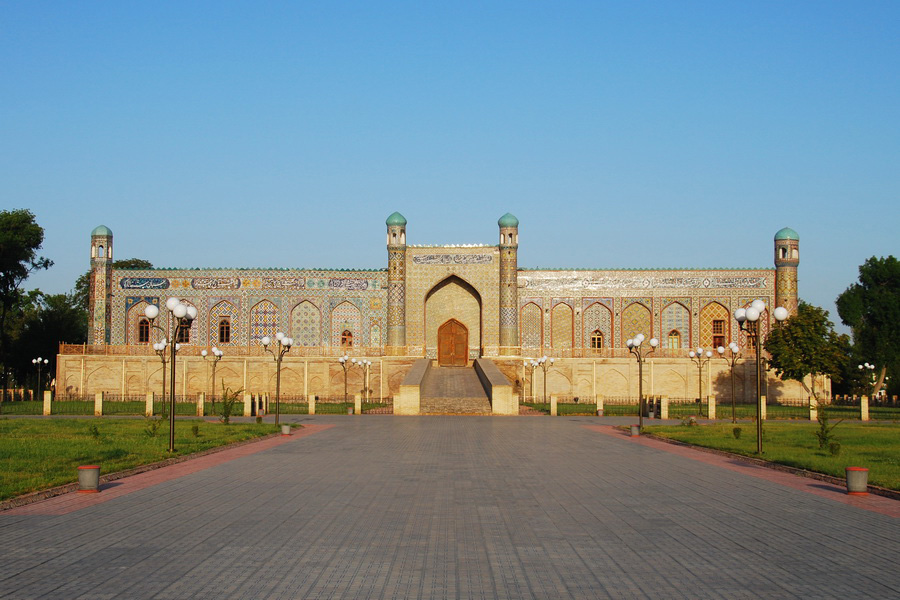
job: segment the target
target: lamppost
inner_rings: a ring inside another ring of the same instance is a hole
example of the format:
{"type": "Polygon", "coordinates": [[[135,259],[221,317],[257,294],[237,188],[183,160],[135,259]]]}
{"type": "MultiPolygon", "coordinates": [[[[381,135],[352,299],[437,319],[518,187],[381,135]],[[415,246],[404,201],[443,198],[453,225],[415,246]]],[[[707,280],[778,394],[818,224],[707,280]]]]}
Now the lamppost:
{"type": "MultiPolygon", "coordinates": [[[[541,367],[543,374],[543,390],[542,403],[546,405],[547,372],[549,368],[553,366],[555,359],[545,355],[538,359],[531,361],[532,369],[532,375],[535,367],[541,367]]],[[[532,382],[532,391],[533,389],[533,380],[532,382]]]]}
{"type": "Polygon", "coordinates": [[[369,372],[369,368],[372,364],[372,362],[366,359],[362,359],[358,360],[354,358],[351,359],[351,364],[360,367],[363,371],[364,393],[365,401],[369,402],[368,388],[369,372]]]}
{"type": "MultiPolygon", "coordinates": [[[[185,303],[176,297],[169,297],[166,301],[165,305],[174,321],[173,342],[169,343],[170,353],[169,363],[170,369],[169,427],[169,452],[174,452],[175,426],[175,370],[176,354],[179,344],[175,343],[179,338],[181,331],[190,328],[192,322],[197,316],[198,312],[196,308],[185,303]]],[[[155,324],[155,320],[159,315],[160,310],[158,306],[151,304],[146,307],[145,315],[149,320],[151,326],[165,332],[163,328],[155,324]]]]}
{"type": "Polygon", "coordinates": [[[650,349],[643,352],[641,347],[645,337],[641,332],[638,335],[626,341],[626,345],[629,351],[637,360],[639,368],[639,431],[642,432],[643,424],[644,403],[643,388],[643,362],[647,359],[648,355],[656,350],[659,343],[655,337],[649,340],[650,349]]]}
{"type": "MultiPolygon", "coordinates": [[[[532,359],[528,358],[523,361],[526,376],[530,375],[529,379],[530,385],[530,394],[527,395],[533,400],[534,394],[533,386],[534,388],[534,370],[536,365],[532,359]]],[[[525,393],[525,385],[523,380],[523,396],[525,393]]]]}
{"type": "Polygon", "coordinates": [[[280,375],[283,356],[288,352],[293,344],[292,338],[286,336],[281,332],[277,332],[275,336],[278,346],[277,351],[270,350],[268,347],[272,340],[267,336],[263,337],[261,341],[264,349],[272,355],[276,363],[276,409],[275,424],[279,425],[280,409],[280,375]]]}
{"type": "MultiPolygon", "coordinates": [[[[215,412],[215,392],[216,388],[215,386],[216,370],[217,364],[224,354],[224,352],[213,346],[210,351],[214,358],[212,358],[212,367],[211,400],[213,412],[215,412]]],[[[205,363],[209,354],[205,349],[200,352],[205,363]]]]}
{"type": "Polygon", "coordinates": [[[42,394],[42,387],[41,370],[43,366],[48,364],[48,359],[43,359],[40,357],[36,357],[38,358],[32,359],[32,363],[37,366],[37,385],[36,400],[41,398],[42,394]]]}
{"type": "Polygon", "coordinates": [[[348,370],[352,363],[349,363],[350,359],[346,354],[338,359],[344,372],[344,403],[347,404],[348,388],[348,370]]]}
{"type": "Polygon", "coordinates": [[[729,363],[731,379],[731,393],[732,415],[732,422],[736,424],[735,403],[735,376],[734,371],[737,360],[740,358],[740,347],[734,342],[730,342],[728,348],[731,352],[730,356],[725,355],[726,348],[722,346],[717,347],[717,351],[720,357],[724,359],[729,363]]]}
{"type": "MultiPolygon", "coordinates": [[[[754,341],[753,345],[756,357],[756,385],[757,407],[757,453],[762,455],[762,406],[761,383],[761,357],[762,351],[761,346],[759,321],[762,311],[766,309],[763,300],[755,299],[748,308],[739,308],[735,310],[734,317],[737,321],[741,330],[747,333],[750,338],[754,341]]],[[[785,321],[789,314],[787,309],[783,307],[777,307],[772,313],[777,322],[785,321]]]]}
{"type": "Polygon", "coordinates": [[[698,412],[702,418],[702,374],[703,366],[709,363],[712,356],[712,352],[707,350],[704,354],[703,348],[699,347],[695,351],[691,350],[689,354],[691,361],[696,363],[698,367],[698,412]]]}
{"type": "Polygon", "coordinates": [[[153,344],[153,348],[155,352],[161,360],[162,366],[162,401],[164,408],[166,405],[166,371],[165,367],[167,361],[166,357],[168,344],[164,337],[161,341],[153,344]]]}

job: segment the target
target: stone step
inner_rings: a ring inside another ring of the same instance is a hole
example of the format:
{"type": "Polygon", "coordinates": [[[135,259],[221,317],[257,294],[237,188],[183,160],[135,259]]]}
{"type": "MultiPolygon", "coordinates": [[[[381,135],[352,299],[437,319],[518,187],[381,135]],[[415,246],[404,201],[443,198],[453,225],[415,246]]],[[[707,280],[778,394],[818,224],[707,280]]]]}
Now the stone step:
{"type": "Polygon", "coordinates": [[[420,414],[452,414],[475,415],[492,415],[491,406],[486,396],[484,397],[450,397],[422,398],[420,401],[420,414]]]}

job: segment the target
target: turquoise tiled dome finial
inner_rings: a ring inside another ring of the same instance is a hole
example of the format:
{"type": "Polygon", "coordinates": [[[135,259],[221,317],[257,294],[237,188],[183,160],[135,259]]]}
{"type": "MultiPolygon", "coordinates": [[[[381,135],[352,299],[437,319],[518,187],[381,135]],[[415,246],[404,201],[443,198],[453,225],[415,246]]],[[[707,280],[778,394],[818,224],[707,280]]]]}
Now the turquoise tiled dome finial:
{"type": "Polygon", "coordinates": [[[515,216],[510,213],[505,213],[498,221],[498,225],[501,227],[518,227],[519,221],[515,216]]]}
{"type": "Polygon", "coordinates": [[[394,212],[387,218],[386,223],[387,226],[404,226],[408,223],[404,216],[398,212],[394,212]]]}
{"type": "Polygon", "coordinates": [[[112,231],[107,227],[103,225],[100,225],[94,229],[91,234],[93,236],[113,236],[112,231]]]}
{"type": "Polygon", "coordinates": [[[785,227],[778,231],[775,235],[775,241],[784,240],[794,240],[799,241],[799,236],[797,232],[789,227],[785,227]]]}

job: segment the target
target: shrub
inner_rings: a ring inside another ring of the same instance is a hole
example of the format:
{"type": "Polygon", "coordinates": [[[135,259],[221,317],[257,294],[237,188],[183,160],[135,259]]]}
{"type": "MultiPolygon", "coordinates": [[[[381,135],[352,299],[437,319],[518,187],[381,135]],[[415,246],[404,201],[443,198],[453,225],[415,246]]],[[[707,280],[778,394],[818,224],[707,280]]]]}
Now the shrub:
{"type": "Polygon", "coordinates": [[[740,427],[734,427],[732,431],[733,435],[735,439],[739,439],[741,438],[742,430],[740,427]]]}

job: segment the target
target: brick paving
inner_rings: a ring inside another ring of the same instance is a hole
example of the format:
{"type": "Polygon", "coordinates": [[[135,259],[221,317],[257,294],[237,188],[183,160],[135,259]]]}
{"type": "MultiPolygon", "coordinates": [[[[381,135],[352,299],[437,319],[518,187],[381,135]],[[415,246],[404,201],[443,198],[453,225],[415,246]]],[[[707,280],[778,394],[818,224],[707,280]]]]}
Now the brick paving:
{"type": "Polygon", "coordinates": [[[709,460],[709,455],[593,429],[599,420],[587,418],[324,416],[290,416],[295,420],[335,427],[203,467],[63,514],[0,512],[0,598],[306,598],[839,598],[900,596],[900,518],[845,501],[837,490],[804,488],[709,460]]]}

